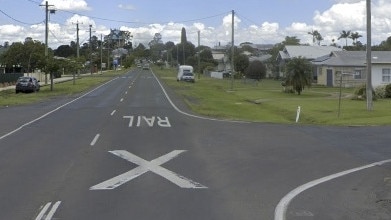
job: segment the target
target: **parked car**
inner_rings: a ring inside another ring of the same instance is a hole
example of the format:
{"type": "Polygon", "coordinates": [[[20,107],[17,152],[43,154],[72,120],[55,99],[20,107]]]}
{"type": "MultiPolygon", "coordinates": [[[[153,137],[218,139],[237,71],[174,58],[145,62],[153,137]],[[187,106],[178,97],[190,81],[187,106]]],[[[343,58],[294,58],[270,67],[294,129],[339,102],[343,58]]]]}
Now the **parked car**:
{"type": "Polygon", "coordinates": [[[23,76],[25,77],[19,77],[16,84],[15,88],[15,92],[17,93],[22,92],[36,92],[40,90],[40,85],[39,83],[40,81],[33,77],[29,77],[23,76]]]}

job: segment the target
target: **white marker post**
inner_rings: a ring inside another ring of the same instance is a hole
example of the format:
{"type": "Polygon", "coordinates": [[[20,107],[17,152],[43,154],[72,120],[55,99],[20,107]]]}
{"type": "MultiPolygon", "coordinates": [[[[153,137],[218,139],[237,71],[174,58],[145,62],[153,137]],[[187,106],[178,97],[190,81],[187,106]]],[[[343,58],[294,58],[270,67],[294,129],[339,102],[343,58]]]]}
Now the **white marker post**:
{"type": "Polygon", "coordinates": [[[298,105],[296,119],[296,123],[298,123],[300,117],[301,107],[299,106],[298,105]]]}

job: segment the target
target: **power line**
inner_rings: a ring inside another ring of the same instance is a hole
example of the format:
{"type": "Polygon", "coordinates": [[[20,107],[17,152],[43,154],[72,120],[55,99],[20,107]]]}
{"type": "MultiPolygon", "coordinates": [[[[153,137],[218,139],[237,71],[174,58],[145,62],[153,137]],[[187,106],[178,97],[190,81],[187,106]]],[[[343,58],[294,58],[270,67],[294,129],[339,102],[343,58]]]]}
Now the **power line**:
{"type": "Polygon", "coordinates": [[[9,18],[19,23],[27,25],[36,25],[41,23],[43,22],[45,21],[43,21],[36,23],[30,23],[24,22],[14,18],[8,14],[4,12],[4,11],[0,9],[0,12],[9,18]]]}
{"type": "Polygon", "coordinates": [[[171,22],[180,23],[187,23],[197,21],[205,20],[221,16],[229,12],[226,12],[222,13],[205,17],[192,19],[188,20],[176,21],[155,22],[138,22],[130,21],[118,20],[100,17],[95,16],[91,16],[83,14],[70,11],[66,10],[59,9],[56,11],[59,11],[75,15],[78,15],[87,17],[98,20],[114,22],[118,23],[137,24],[143,24],[148,25],[146,24],[163,23],[167,23],[171,22]]]}

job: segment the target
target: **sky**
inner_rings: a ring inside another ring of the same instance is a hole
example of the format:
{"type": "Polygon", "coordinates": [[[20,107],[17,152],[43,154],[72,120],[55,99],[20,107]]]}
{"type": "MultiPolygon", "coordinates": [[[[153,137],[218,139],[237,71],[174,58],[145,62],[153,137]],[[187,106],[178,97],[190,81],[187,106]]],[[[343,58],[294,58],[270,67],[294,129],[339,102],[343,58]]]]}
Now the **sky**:
{"type": "MultiPolygon", "coordinates": [[[[303,43],[313,44],[312,37],[308,32],[316,30],[323,36],[322,45],[329,45],[334,41],[337,45],[345,46],[345,39],[338,39],[342,31],[358,32],[362,37],[357,39],[366,45],[366,0],[198,0],[109,0],[48,0],[49,8],[56,12],[49,15],[49,29],[48,46],[54,49],[61,45],[69,45],[71,41],[76,41],[76,24],[79,23],[80,44],[88,42],[89,36],[89,26],[92,25],[92,34],[99,38],[109,33],[111,29],[130,31],[133,36],[133,46],[143,43],[146,47],[156,33],[161,33],[163,43],[170,41],[176,43],[180,42],[181,28],[186,28],[187,40],[198,46],[198,30],[200,34],[200,43],[205,46],[228,45],[232,40],[232,10],[234,14],[234,41],[235,45],[245,42],[250,42],[256,44],[274,44],[282,42],[286,36],[295,36],[303,43]]],[[[39,0],[0,0],[0,46],[7,42],[23,42],[26,37],[30,37],[41,42],[45,42],[45,1],[39,0]]],[[[391,36],[391,0],[371,0],[372,26],[372,45],[377,45],[391,36]]],[[[348,45],[353,44],[349,38],[348,45]]]]}

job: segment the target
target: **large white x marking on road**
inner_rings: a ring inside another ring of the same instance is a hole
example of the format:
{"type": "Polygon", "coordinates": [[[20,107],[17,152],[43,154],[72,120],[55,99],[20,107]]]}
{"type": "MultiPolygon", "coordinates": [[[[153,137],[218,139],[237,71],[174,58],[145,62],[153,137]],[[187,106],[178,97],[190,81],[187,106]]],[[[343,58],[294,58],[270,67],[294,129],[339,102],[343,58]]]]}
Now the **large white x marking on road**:
{"type": "Polygon", "coordinates": [[[114,151],[108,151],[111,153],[126,160],[135,164],[139,165],[138,167],[96,185],[90,187],[90,190],[106,190],[113,189],[143,174],[150,171],[161,176],[182,188],[208,188],[201,184],[193,181],[177,174],[165,168],[161,167],[161,165],[176,157],[182,153],[186,150],[175,150],[151,161],[147,161],[127,151],[123,150],[116,150],[114,151]]]}

